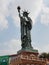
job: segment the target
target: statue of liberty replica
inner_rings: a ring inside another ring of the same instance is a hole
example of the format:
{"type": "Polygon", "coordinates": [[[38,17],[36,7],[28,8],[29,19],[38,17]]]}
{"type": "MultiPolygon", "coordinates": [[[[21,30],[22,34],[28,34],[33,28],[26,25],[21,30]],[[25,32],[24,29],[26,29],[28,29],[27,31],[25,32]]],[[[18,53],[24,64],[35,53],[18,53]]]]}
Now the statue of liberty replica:
{"type": "Polygon", "coordinates": [[[23,11],[22,16],[20,10],[21,9],[20,6],[17,7],[18,11],[20,20],[21,30],[21,39],[22,45],[21,43],[22,49],[21,51],[31,51],[32,53],[33,49],[33,48],[31,44],[31,33],[32,25],[32,21],[30,17],[27,15],[29,15],[28,11],[23,11]]]}
{"type": "Polygon", "coordinates": [[[12,55],[11,57],[15,57],[14,58],[10,64],[13,65],[45,65],[46,61],[45,63],[42,59],[42,62],[39,58],[38,53],[39,55],[38,50],[34,49],[33,48],[31,44],[31,33],[32,25],[32,21],[30,17],[28,15],[30,14],[26,11],[23,11],[22,16],[20,10],[21,9],[20,6],[17,7],[18,11],[20,20],[21,32],[21,46],[22,46],[21,50],[18,51],[16,55],[12,55]]]}

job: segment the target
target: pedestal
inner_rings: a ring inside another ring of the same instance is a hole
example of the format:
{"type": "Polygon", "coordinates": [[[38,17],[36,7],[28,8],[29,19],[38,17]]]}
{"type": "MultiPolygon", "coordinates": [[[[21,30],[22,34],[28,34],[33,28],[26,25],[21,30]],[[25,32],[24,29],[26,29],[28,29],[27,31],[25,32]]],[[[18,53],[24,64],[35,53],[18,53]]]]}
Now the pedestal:
{"type": "Polygon", "coordinates": [[[29,54],[35,54],[33,55],[38,56],[39,52],[38,54],[38,50],[33,50],[27,49],[23,49],[21,50],[20,50],[16,53],[19,54],[24,54],[22,55],[26,54],[29,55],[27,54],[31,55],[29,54]]]}
{"type": "Polygon", "coordinates": [[[27,48],[23,48],[17,52],[18,54],[24,52],[31,53],[37,55],[38,55],[38,50],[34,49],[32,48],[34,47],[25,47],[27,48]]]}
{"type": "Polygon", "coordinates": [[[14,56],[12,56],[12,57],[10,65],[45,65],[47,63],[43,60],[42,60],[38,57],[38,53],[29,52],[23,51],[21,51],[21,52],[17,54],[14,56]]]}

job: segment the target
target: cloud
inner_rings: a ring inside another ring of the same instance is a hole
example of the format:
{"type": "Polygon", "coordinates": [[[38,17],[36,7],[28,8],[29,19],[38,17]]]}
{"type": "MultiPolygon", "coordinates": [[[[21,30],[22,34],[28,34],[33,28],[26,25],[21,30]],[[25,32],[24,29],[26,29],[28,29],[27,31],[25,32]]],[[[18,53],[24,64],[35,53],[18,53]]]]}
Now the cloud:
{"type": "Polygon", "coordinates": [[[49,43],[46,44],[46,41],[45,43],[41,42],[43,43],[41,44],[38,43],[38,44],[32,41],[32,47],[37,50],[38,50],[39,53],[45,52],[49,52],[49,43]]]}
{"type": "Polygon", "coordinates": [[[4,29],[7,29],[8,27],[8,20],[6,18],[8,14],[8,8],[9,0],[8,1],[6,0],[0,0],[0,31],[4,29]]]}
{"type": "Polygon", "coordinates": [[[7,17],[10,15],[9,8],[9,4],[15,0],[0,0],[0,31],[8,28],[8,21],[7,17]]]}
{"type": "Polygon", "coordinates": [[[46,6],[49,7],[49,0],[43,0],[46,6]]]}
{"type": "Polygon", "coordinates": [[[0,43],[0,55],[5,55],[16,54],[19,49],[20,51],[21,47],[21,41],[19,40],[13,39],[6,42],[2,43],[0,43]]]}
{"type": "MultiPolygon", "coordinates": [[[[3,43],[0,43],[0,56],[3,55],[9,55],[16,54],[18,50],[19,51],[21,48],[21,41],[20,40],[12,39],[8,41],[3,43]]],[[[32,41],[33,44],[32,45],[33,48],[37,50],[41,53],[43,51],[43,49],[42,51],[40,46],[37,47],[36,43],[35,43],[32,41]]],[[[47,45],[46,48],[44,47],[42,47],[42,49],[45,48],[46,51],[49,47],[47,49],[47,45]]]]}
{"type": "Polygon", "coordinates": [[[44,45],[39,49],[40,53],[45,52],[49,52],[49,44],[48,43],[44,45]],[[43,50],[42,51],[42,49],[43,49],[43,50]]]}
{"type": "Polygon", "coordinates": [[[12,16],[14,21],[13,22],[16,27],[20,27],[20,20],[18,16],[12,16]]]}
{"type": "Polygon", "coordinates": [[[44,51],[47,52],[49,52],[49,44],[46,44],[44,47],[44,51]]]}
{"type": "Polygon", "coordinates": [[[43,6],[41,14],[41,23],[47,26],[49,23],[49,7],[47,7],[44,3],[43,6]]]}
{"type": "Polygon", "coordinates": [[[8,27],[8,23],[4,16],[1,14],[0,17],[0,31],[4,30],[2,29],[7,29],[8,27]]]}
{"type": "MultiPolygon", "coordinates": [[[[21,48],[21,41],[20,40],[12,39],[6,42],[0,43],[0,56],[3,55],[7,55],[16,54],[18,50],[19,51],[21,48]]],[[[38,44],[32,41],[32,47],[37,50],[40,52],[38,53],[45,52],[49,52],[49,44],[43,44],[41,47],[38,42],[38,44]],[[36,46],[36,44],[37,44],[37,45],[36,46]]]]}

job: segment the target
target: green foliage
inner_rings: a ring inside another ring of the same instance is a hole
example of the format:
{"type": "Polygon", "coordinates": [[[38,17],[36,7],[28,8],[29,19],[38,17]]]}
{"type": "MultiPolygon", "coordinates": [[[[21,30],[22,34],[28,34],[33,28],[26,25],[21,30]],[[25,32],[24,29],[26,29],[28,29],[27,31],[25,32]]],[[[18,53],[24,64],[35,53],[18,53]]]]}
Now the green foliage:
{"type": "Polygon", "coordinates": [[[47,59],[49,60],[49,52],[47,55],[47,59]]]}
{"type": "Polygon", "coordinates": [[[47,58],[47,53],[43,53],[38,57],[43,58],[47,58]]]}
{"type": "Polygon", "coordinates": [[[41,53],[39,56],[39,58],[48,59],[49,59],[49,53],[41,53]]]}

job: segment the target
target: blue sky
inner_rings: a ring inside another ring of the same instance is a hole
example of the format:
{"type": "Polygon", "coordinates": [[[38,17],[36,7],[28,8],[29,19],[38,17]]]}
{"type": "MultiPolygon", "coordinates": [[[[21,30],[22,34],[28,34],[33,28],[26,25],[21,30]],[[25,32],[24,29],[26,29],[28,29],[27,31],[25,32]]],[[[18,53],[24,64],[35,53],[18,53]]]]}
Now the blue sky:
{"type": "Polygon", "coordinates": [[[30,12],[29,16],[30,16],[33,22],[32,26],[31,35],[32,41],[32,45],[34,49],[38,49],[39,53],[45,52],[49,52],[49,0],[0,0],[0,55],[5,55],[18,53],[17,52],[20,48],[21,50],[21,46],[20,33],[21,35],[20,30],[20,21],[18,16],[17,7],[19,4],[21,7],[21,12],[22,14],[22,10],[26,9],[24,10],[28,10],[28,12],[30,12]]]}

